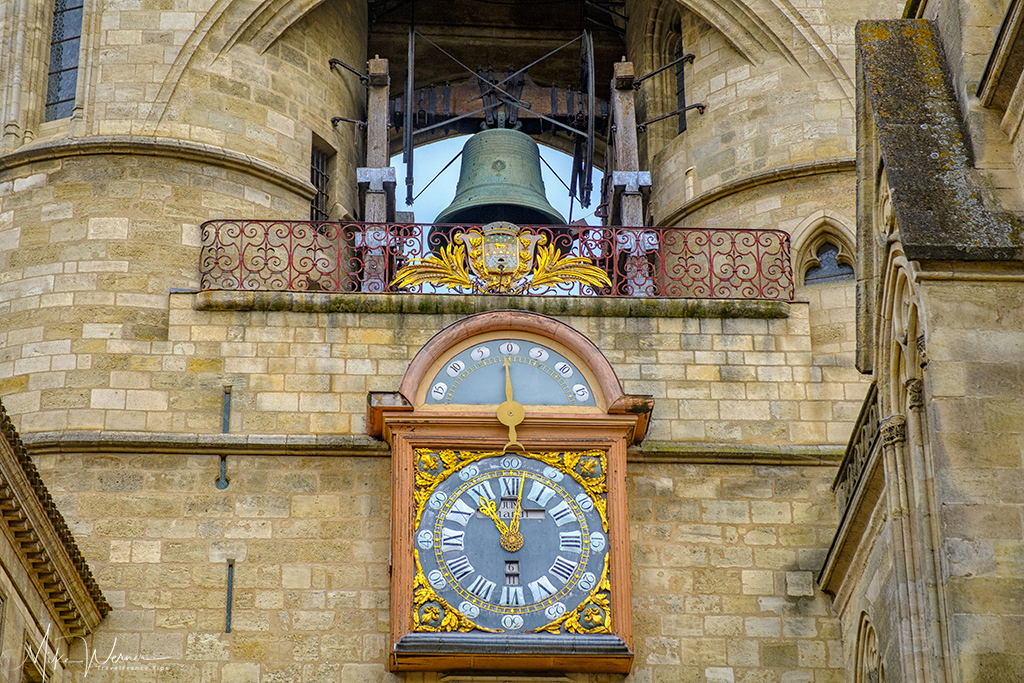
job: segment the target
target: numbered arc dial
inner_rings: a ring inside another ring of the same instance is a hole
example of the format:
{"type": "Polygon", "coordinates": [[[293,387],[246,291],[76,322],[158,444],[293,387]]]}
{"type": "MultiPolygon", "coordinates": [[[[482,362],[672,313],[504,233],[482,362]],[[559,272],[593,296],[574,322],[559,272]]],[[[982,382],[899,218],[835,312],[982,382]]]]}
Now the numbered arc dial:
{"type": "Polygon", "coordinates": [[[497,339],[476,344],[450,357],[432,379],[426,395],[426,404],[459,404],[496,405],[506,401],[504,361],[508,361],[515,400],[522,405],[547,405],[592,406],[596,404],[590,384],[579,367],[563,355],[547,346],[526,339],[497,339]]]}
{"type": "Polygon", "coordinates": [[[416,534],[416,550],[424,577],[437,594],[481,629],[511,632],[537,631],[583,603],[602,579],[608,542],[593,498],[574,478],[527,455],[482,458],[439,483],[425,505],[416,534]]]}

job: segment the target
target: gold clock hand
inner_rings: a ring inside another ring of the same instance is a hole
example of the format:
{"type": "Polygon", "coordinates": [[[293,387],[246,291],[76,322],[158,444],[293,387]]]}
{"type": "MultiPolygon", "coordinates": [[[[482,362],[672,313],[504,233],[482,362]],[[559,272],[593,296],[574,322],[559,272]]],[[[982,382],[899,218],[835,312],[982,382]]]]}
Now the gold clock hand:
{"type": "Polygon", "coordinates": [[[480,496],[479,501],[480,505],[479,512],[491,518],[495,523],[497,529],[503,536],[509,532],[508,528],[498,516],[495,502],[480,496]]]}
{"type": "Polygon", "coordinates": [[[516,506],[510,527],[510,532],[518,532],[519,528],[522,511],[521,505],[521,501],[525,484],[525,475],[522,476],[516,506]]]}
{"type": "Polygon", "coordinates": [[[506,358],[503,363],[505,371],[505,378],[506,382],[505,386],[506,402],[513,402],[513,392],[510,374],[510,365],[508,359],[506,358]]]}
{"type": "Polygon", "coordinates": [[[508,358],[504,362],[506,378],[506,401],[499,405],[497,409],[497,420],[509,428],[508,442],[503,449],[504,453],[511,447],[516,446],[525,451],[525,447],[518,442],[515,427],[521,423],[525,416],[525,410],[521,404],[513,400],[513,395],[508,358]]]}

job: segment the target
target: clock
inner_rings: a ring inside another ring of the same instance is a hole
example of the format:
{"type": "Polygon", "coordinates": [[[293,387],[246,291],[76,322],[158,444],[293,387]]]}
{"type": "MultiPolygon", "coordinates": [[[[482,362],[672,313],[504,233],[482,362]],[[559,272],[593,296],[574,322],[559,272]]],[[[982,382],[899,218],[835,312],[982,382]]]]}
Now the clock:
{"type": "Polygon", "coordinates": [[[413,630],[426,632],[475,631],[495,633],[610,633],[607,502],[605,476],[607,461],[604,451],[553,453],[506,453],[416,449],[415,609],[413,630]]]}
{"type": "Polygon", "coordinates": [[[625,395],[611,365],[594,343],[559,320],[521,311],[491,311],[463,318],[435,334],[413,358],[396,392],[368,395],[367,433],[387,440],[392,450],[392,511],[390,667],[393,671],[476,672],[483,674],[628,673],[633,659],[630,584],[630,550],[625,476],[627,447],[642,438],[653,403],[649,397],[625,395]]]}
{"type": "Polygon", "coordinates": [[[524,336],[516,337],[509,336],[476,341],[464,348],[448,354],[432,375],[424,401],[425,405],[487,405],[500,404],[504,399],[505,372],[503,368],[506,362],[510,365],[512,387],[520,402],[535,405],[595,407],[597,403],[589,374],[563,353],[555,349],[554,345],[524,336]]]}

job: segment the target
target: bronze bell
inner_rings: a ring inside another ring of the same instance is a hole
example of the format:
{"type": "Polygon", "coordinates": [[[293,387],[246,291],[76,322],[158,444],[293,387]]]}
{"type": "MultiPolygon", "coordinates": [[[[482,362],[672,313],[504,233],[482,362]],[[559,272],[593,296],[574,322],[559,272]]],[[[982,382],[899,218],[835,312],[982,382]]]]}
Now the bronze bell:
{"type": "Polygon", "coordinates": [[[524,133],[509,129],[497,128],[482,131],[472,136],[463,148],[460,176],[453,202],[436,217],[435,223],[484,224],[496,221],[507,221],[518,225],[539,224],[553,224],[564,225],[566,221],[547,201],[541,176],[539,151],[536,143],[524,133]]]}

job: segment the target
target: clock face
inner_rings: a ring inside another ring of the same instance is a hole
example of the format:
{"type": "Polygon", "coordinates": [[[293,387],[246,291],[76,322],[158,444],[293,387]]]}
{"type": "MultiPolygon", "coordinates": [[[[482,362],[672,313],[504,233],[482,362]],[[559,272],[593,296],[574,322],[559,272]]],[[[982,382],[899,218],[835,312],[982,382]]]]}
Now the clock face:
{"type": "Polygon", "coordinates": [[[421,630],[442,630],[444,619],[457,619],[464,625],[459,630],[514,632],[559,631],[574,623],[586,632],[608,632],[606,559],[608,547],[604,492],[604,453],[599,451],[571,454],[473,454],[418,450],[418,481],[429,483],[416,495],[420,502],[415,537],[417,562],[425,592],[417,591],[417,620],[421,630]],[[430,472],[443,469],[429,486],[430,472]]]}
{"type": "Polygon", "coordinates": [[[506,338],[479,342],[448,358],[430,382],[426,398],[426,404],[458,404],[497,405],[506,400],[504,362],[509,361],[509,372],[515,401],[527,405],[596,406],[590,382],[578,366],[559,352],[541,343],[525,339],[506,338]]]}

